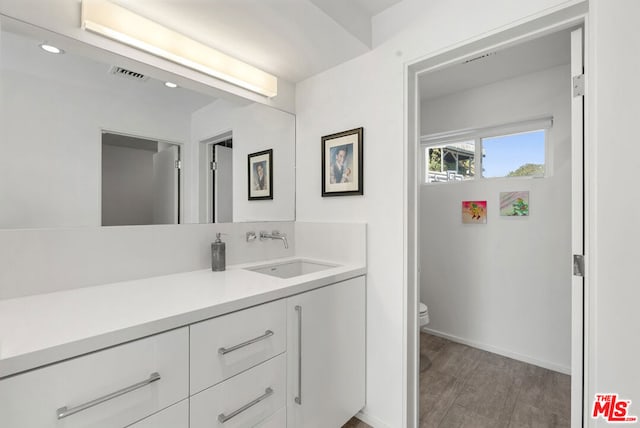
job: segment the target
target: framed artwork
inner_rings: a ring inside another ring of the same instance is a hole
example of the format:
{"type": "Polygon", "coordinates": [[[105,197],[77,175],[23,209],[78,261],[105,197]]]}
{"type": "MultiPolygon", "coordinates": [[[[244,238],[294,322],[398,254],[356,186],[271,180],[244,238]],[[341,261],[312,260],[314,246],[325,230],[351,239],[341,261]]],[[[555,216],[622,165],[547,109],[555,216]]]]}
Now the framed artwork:
{"type": "Polygon", "coordinates": [[[273,199],[273,149],[263,151],[254,153],[248,155],[248,200],[260,200],[273,199]]]}
{"type": "Polygon", "coordinates": [[[334,196],[363,195],[363,127],[321,137],[321,160],[322,182],[322,196],[334,196]]]}
{"type": "Polygon", "coordinates": [[[500,192],[500,216],[529,216],[529,191],[515,191],[511,192],[500,192]]]}
{"type": "Polygon", "coordinates": [[[485,224],[487,221],[487,201],[462,201],[462,224],[485,224]]]}

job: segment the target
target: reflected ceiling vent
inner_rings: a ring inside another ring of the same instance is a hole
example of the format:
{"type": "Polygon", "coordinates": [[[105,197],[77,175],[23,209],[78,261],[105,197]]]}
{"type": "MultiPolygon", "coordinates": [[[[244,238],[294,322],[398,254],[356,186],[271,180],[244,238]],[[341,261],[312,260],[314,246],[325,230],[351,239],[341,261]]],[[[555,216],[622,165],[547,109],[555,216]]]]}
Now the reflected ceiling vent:
{"type": "Polygon", "coordinates": [[[496,54],[496,52],[490,52],[483,54],[469,59],[464,61],[463,64],[471,63],[472,62],[483,59],[496,54]]]}
{"type": "Polygon", "coordinates": [[[148,81],[149,77],[140,73],[130,70],[117,66],[110,66],[109,73],[130,79],[140,81],[148,81]]]}

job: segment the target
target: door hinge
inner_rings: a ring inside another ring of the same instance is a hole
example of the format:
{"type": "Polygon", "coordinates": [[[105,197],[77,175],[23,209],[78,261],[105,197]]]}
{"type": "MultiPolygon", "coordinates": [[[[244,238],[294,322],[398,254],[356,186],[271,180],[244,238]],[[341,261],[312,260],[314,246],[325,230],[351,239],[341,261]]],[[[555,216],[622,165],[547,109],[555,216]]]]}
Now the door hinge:
{"type": "Polygon", "coordinates": [[[581,75],[573,76],[572,80],[573,86],[573,97],[575,97],[584,96],[585,90],[584,74],[579,74],[581,75]]]}
{"type": "Polygon", "coordinates": [[[584,255],[575,255],[574,253],[573,258],[573,275],[576,276],[584,277],[585,275],[585,268],[584,255]]]}
{"type": "Polygon", "coordinates": [[[175,168],[177,169],[181,169],[181,162],[180,160],[176,160],[175,163],[175,168]]]}
{"type": "Polygon", "coordinates": [[[215,171],[217,170],[217,162],[213,161],[211,161],[210,164],[210,170],[215,171]]]}

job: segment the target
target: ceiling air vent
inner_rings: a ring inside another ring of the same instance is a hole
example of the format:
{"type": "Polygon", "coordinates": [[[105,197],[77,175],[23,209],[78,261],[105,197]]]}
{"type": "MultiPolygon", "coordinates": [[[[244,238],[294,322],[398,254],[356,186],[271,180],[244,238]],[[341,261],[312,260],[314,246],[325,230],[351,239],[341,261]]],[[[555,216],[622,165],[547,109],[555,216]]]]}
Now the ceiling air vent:
{"type": "Polygon", "coordinates": [[[474,57],[464,61],[463,63],[466,64],[475,61],[483,59],[496,54],[496,52],[490,52],[474,57]]]}
{"type": "Polygon", "coordinates": [[[112,66],[109,70],[110,73],[116,75],[134,80],[141,81],[145,81],[149,79],[149,77],[140,73],[130,70],[117,66],[112,66]]]}

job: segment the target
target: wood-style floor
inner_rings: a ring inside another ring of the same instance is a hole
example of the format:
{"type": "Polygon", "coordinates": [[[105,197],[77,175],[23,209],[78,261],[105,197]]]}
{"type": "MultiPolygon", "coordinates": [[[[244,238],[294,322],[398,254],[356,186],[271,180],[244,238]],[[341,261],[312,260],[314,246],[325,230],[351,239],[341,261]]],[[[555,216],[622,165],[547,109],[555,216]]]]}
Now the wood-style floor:
{"type": "MultiPolygon", "coordinates": [[[[433,335],[421,333],[421,361],[423,368],[420,374],[420,428],[522,428],[526,427],[547,428],[556,428],[570,427],[570,380],[569,376],[447,340],[433,335]],[[429,365],[425,356],[431,361],[429,365]]],[[[342,428],[371,428],[366,424],[353,418],[342,428]]]]}

